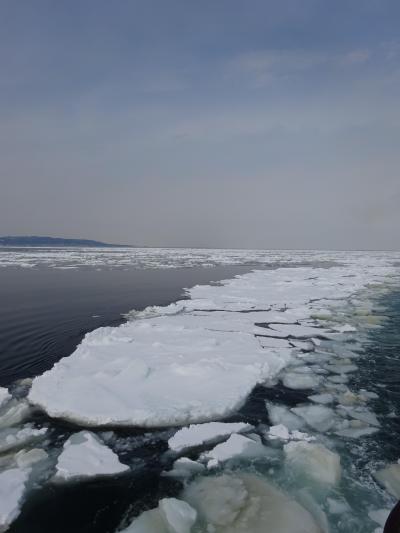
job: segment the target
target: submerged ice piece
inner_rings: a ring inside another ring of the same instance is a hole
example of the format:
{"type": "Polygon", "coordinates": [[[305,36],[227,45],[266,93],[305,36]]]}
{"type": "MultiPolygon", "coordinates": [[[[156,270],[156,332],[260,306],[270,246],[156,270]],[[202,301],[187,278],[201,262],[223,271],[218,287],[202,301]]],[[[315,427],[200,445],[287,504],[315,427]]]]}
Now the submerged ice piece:
{"type": "Polygon", "coordinates": [[[183,497],[191,506],[197,510],[202,527],[198,531],[220,533],[264,533],[268,532],[285,533],[323,533],[310,513],[296,502],[267,482],[254,475],[246,474],[238,475],[223,475],[216,477],[203,477],[193,482],[183,493],[183,497]]]}
{"type": "Polygon", "coordinates": [[[130,524],[127,528],[122,530],[121,533],[190,533],[192,527],[196,520],[197,513],[187,502],[174,498],[165,498],[160,501],[158,508],[144,512],[130,524]]]}
{"type": "Polygon", "coordinates": [[[341,475],[341,467],[339,455],[329,450],[321,444],[300,441],[298,442],[290,442],[284,446],[284,450],[288,468],[294,469],[317,482],[331,485],[335,485],[339,482],[341,475]]]}
{"type": "Polygon", "coordinates": [[[374,474],[375,479],[391,494],[398,499],[400,499],[400,459],[398,462],[390,465],[379,471],[374,474]]]}
{"type": "Polygon", "coordinates": [[[63,450],[60,455],[57,461],[55,479],[57,481],[68,481],[87,478],[97,476],[119,474],[128,471],[129,467],[121,463],[116,454],[99,440],[97,436],[90,432],[86,431],[82,431],[71,436],[64,444],[63,450]]]}
{"type": "Polygon", "coordinates": [[[4,405],[11,397],[11,396],[7,389],[3,387],[0,387],[0,407],[4,405]]]}
{"type": "Polygon", "coordinates": [[[162,475],[169,477],[183,478],[187,478],[199,473],[203,473],[205,470],[205,466],[197,461],[194,461],[186,457],[181,457],[174,462],[171,470],[162,472],[162,475]]]}
{"type": "Polygon", "coordinates": [[[327,431],[333,427],[335,423],[335,417],[334,412],[332,409],[322,405],[317,405],[313,404],[299,407],[292,408],[292,412],[297,415],[303,418],[307,424],[307,425],[320,432],[324,432],[327,431]]]}

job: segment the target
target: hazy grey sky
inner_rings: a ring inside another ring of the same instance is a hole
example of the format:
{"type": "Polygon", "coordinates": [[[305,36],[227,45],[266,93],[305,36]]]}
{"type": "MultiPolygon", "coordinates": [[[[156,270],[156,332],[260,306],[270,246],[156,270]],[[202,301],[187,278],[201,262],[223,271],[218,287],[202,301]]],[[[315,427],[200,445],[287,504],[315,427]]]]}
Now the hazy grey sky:
{"type": "Polygon", "coordinates": [[[0,13],[0,234],[34,234],[89,238],[146,245],[287,248],[399,248],[400,210],[400,2],[396,0],[87,0],[1,0],[0,13]]]}

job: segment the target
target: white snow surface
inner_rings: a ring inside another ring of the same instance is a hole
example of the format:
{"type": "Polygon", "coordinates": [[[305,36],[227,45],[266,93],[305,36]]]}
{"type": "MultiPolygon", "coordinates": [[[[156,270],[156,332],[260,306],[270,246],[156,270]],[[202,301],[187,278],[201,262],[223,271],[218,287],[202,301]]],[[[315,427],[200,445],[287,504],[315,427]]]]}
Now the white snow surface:
{"type": "Polygon", "coordinates": [[[244,423],[234,423],[208,422],[210,423],[198,424],[193,424],[188,427],[180,429],[174,436],[169,439],[168,444],[170,449],[178,453],[190,448],[202,445],[211,442],[229,437],[233,433],[237,433],[247,431],[253,428],[251,425],[244,423]]]}
{"type": "MultiPolygon", "coordinates": [[[[332,303],[350,296],[370,283],[385,282],[393,273],[390,254],[354,254],[315,254],[308,257],[342,260],[346,265],[327,268],[303,267],[256,271],[227,280],[218,285],[196,286],[186,292],[190,298],[165,307],[152,308],[135,314],[136,318],[118,327],[100,328],[86,335],[74,353],[34,380],[29,395],[29,400],[43,408],[50,416],[63,418],[86,426],[117,425],[151,427],[189,424],[221,419],[239,408],[256,385],[276,376],[292,358],[292,348],[262,347],[255,334],[266,333],[283,337],[290,335],[302,338],[331,337],[331,330],[313,326],[311,316],[332,303]],[[270,323],[270,330],[254,325],[257,323],[270,323]]],[[[305,377],[298,374],[295,379],[304,381],[305,377]]],[[[219,258],[224,257],[224,251],[219,251],[219,258]]]]}
{"type": "Polygon", "coordinates": [[[64,444],[63,450],[58,458],[56,469],[55,479],[66,481],[104,475],[120,474],[129,470],[128,466],[121,463],[116,454],[98,439],[93,433],[86,431],[82,431],[71,436],[64,444]]]}

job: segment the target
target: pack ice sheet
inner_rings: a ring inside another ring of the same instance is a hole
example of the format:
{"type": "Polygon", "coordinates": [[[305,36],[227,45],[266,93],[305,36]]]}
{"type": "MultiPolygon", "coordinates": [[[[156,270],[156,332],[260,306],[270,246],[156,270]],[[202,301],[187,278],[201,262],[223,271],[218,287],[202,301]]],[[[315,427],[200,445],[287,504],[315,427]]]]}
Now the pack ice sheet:
{"type": "MultiPolygon", "coordinates": [[[[186,424],[221,419],[239,408],[256,385],[276,376],[292,358],[292,348],[262,347],[256,335],[261,333],[290,339],[327,338],[340,334],[311,320],[312,316],[324,310],[328,303],[341,302],[370,283],[384,282],[393,272],[389,260],[364,253],[344,266],[329,268],[298,267],[252,272],[213,286],[196,286],[187,291],[190,298],[163,308],[151,308],[135,315],[135,319],[115,328],[101,328],[86,335],[74,353],[34,380],[28,399],[43,408],[50,416],[64,418],[87,426],[110,425],[154,427],[186,424]]],[[[296,384],[305,378],[298,374],[296,384]]]]}

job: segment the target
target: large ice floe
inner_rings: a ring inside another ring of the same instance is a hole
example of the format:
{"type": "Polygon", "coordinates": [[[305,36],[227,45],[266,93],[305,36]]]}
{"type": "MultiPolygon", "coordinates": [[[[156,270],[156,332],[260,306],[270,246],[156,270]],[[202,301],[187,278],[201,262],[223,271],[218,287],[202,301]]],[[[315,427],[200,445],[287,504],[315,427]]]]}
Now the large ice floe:
{"type": "MultiPolygon", "coordinates": [[[[343,334],[334,331],[332,325],[319,323],[311,317],[325,310],[330,301],[342,301],[371,282],[383,281],[393,271],[388,267],[359,260],[344,267],[337,266],[329,269],[307,267],[257,271],[225,281],[217,286],[196,286],[187,291],[190,298],[163,308],[151,308],[136,314],[134,319],[118,327],[104,327],[87,334],[74,353],[56,364],[51,370],[34,379],[29,396],[30,402],[43,408],[51,417],[59,417],[88,426],[114,425],[152,427],[177,425],[221,419],[239,408],[256,385],[272,379],[289,363],[293,356],[292,339],[333,339],[343,334]],[[288,341],[287,347],[268,346],[267,337],[288,341]]],[[[301,372],[294,369],[283,376],[283,383],[290,388],[312,388],[319,385],[321,378],[316,372],[301,372]]]]}

